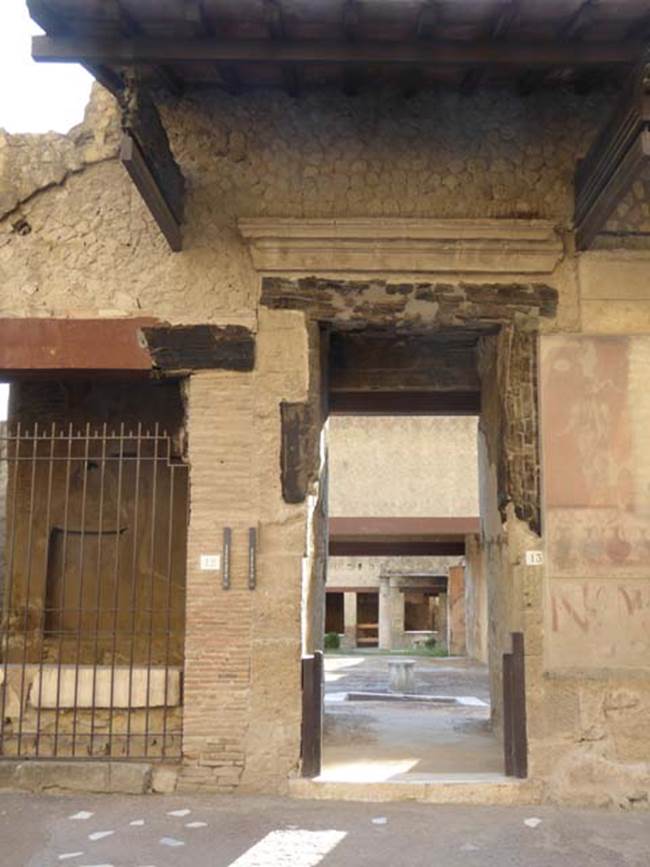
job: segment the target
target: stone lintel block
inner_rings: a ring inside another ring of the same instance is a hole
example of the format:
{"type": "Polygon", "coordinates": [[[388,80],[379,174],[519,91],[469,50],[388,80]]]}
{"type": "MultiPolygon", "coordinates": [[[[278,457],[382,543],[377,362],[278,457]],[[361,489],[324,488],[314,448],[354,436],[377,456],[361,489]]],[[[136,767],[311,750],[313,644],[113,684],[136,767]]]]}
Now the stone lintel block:
{"type": "Polygon", "coordinates": [[[414,272],[551,273],[563,254],[563,244],[551,222],[543,220],[388,218],[298,219],[256,218],[239,220],[239,228],[250,249],[254,266],[261,272],[383,272],[416,273],[414,272]]]}

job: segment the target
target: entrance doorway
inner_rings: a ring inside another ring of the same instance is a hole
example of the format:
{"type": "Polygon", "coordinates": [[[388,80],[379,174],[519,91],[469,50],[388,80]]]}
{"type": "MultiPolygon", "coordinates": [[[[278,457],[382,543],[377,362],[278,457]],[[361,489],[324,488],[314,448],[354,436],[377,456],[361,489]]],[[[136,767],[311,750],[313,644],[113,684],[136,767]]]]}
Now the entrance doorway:
{"type": "Polygon", "coordinates": [[[499,502],[499,481],[490,465],[498,451],[502,420],[496,361],[498,334],[453,331],[399,338],[378,334],[331,334],[329,360],[329,556],[327,585],[324,725],[322,779],[353,781],[421,780],[443,776],[500,777],[504,772],[504,730],[502,654],[508,647],[507,587],[488,589],[499,571],[494,545],[503,530],[499,502]]]}

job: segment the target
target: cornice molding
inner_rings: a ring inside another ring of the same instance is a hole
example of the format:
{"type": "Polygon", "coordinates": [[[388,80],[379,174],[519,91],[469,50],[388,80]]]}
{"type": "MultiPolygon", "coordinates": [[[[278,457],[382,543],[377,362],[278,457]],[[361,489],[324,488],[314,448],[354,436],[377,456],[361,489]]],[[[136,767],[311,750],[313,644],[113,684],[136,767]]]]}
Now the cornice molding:
{"type": "Polygon", "coordinates": [[[262,273],[335,273],[339,272],[428,273],[550,274],[563,255],[563,243],[552,223],[544,220],[373,218],[318,219],[277,218],[239,219],[239,229],[250,250],[254,267],[262,273]]]}

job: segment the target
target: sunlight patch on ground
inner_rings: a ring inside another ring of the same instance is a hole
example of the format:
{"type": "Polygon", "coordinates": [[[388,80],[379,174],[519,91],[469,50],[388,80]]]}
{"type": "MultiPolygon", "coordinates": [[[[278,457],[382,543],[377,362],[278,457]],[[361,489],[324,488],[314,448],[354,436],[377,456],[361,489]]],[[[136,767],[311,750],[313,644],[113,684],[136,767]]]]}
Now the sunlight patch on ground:
{"type": "Polygon", "coordinates": [[[311,831],[298,829],[296,830],[277,830],[270,833],[233,862],[230,867],[280,867],[315,867],[346,837],[346,832],[333,830],[311,831]]]}
{"type": "Polygon", "coordinates": [[[366,660],[362,657],[324,657],[324,668],[326,672],[335,672],[344,669],[360,665],[366,660]]]}
{"type": "Polygon", "coordinates": [[[317,779],[321,781],[354,782],[364,782],[371,783],[388,781],[396,775],[407,773],[418,764],[419,759],[412,759],[365,761],[337,763],[329,763],[323,770],[321,774],[317,779]]]}

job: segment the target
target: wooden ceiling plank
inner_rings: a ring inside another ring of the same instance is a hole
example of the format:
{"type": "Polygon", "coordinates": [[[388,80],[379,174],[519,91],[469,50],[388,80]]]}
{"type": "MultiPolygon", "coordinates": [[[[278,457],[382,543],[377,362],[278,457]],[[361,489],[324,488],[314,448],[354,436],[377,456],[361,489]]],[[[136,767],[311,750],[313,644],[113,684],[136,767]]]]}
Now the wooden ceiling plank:
{"type": "Polygon", "coordinates": [[[491,65],[528,67],[539,66],[631,65],[640,58],[645,46],[643,42],[583,42],[572,44],[556,40],[532,43],[491,41],[443,42],[339,42],[332,40],[269,40],[153,39],[149,38],[111,39],[76,36],[34,36],[32,42],[32,55],[36,61],[55,62],[82,62],[127,65],[186,62],[284,63],[399,64],[446,65],[491,65]]]}

